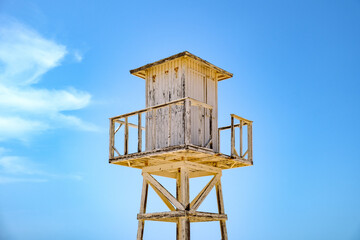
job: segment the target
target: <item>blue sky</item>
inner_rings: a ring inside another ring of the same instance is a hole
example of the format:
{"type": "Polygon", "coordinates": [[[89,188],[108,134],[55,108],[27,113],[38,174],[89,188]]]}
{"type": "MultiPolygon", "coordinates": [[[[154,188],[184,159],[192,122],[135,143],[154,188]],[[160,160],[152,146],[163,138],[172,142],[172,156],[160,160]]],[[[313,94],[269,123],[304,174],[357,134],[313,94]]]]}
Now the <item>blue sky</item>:
{"type": "MultiPolygon", "coordinates": [[[[136,216],[139,210],[141,171],[108,164],[108,117],[144,108],[144,81],[129,74],[129,70],[182,51],[187,50],[234,74],[233,78],[219,83],[219,125],[229,125],[229,114],[234,113],[254,121],[254,166],[223,172],[223,188],[229,238],[251,240],[274,239],[332,239],[353,240],[360,239],[360,159],[359,154],[360,118],[360,1],[184,1],[180,2],[160,1],[0,1],[0,239],[12,240],[73,239],[135,239],[137,225],[136,216]]],[[[175,239],[175,224],[150,222],[145,225],[145,239],[175,239]]],[[[192,239],[220,239],[218,223],[192,223],[192,239]]],[[[149,192],[149,211],[165,210],[154,193],[149,192]]],[[[212,210],[216,208],[213,192],[200,210],[212,210]]],[[[194,180],[194,191],[201,188],[204,180],[194,180]]],[[[162,179],[165,185],[170,186],[173,182],[162,179]]]]}

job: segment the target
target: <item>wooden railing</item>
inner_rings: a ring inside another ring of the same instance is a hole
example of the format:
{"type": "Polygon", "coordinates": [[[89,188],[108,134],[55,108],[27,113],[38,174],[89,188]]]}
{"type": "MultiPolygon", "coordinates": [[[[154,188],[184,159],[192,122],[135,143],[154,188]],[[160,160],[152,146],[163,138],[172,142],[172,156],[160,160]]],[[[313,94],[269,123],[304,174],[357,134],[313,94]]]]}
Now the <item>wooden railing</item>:
{"type": "MultiPolygon", "coordinates": [[[[123,125],[124,127],[124,148],[123,155],[129,154],[129,127],[133,127],[138,129],[138,141],[137,152],[142,152],[142,146],[143,142],[142,135],[142,131],[146,129],[142,125],[142,114],[152,112],[153,116],[157,115],[155,110],[163,108],[168,108],[168,145],[170,145],[172,132],[171,129],[171,106],[176,105],[180,105],[184,106],[183,114],[184,130],[184,144],[187,145],[191,144],[191,106],[197,106],[202,107],[209,110],[209,140],[205,143],[205,147],[212,149],[213,147],[213,108],[212,106],[197,100],[188,97],[176,100],[167,103],[154,106],[148,108],[117,116],[110,118],[110,128],[109,133],[110,137],[109,144],[109,158],[111,159],[115,157],[115,152],[119,156],[121,156],[120,152],[115,146],[115,135],[123,125]],[[129,117],[134,116],[134,114],[138,116],[137,124],[129,123],[129,117]],[[115,129],[115,123],[121,124],[115,129]]],[[[152,129],[154,137],[155,142],[156,141],[156,128],[152,129]]],[[[156,117],[153,117],[153,126],[156,126],[156,117]]]]}
{"type": "Polygon", "coordinates": [[[235,157],[244,158],[252,161],[253,157],[252,144],[252,123],[253,121],[243,118],[234,114],[231,114],[231,125],[219,128],[218,129],[218,148],[220,152],[220,132],[224,130],[231,129],[231,157],[235,157]],[[247,149],[243,154],[243,126],[247,126],[247,149]],[[237,127],[240,129],[239,134],[240,132],[239,143],[239,154],[237,151],[235,145],[235,128],[237,127]],[[235,119],[240,120],[239,124],[235,124],[234,121],[235,119]]]}

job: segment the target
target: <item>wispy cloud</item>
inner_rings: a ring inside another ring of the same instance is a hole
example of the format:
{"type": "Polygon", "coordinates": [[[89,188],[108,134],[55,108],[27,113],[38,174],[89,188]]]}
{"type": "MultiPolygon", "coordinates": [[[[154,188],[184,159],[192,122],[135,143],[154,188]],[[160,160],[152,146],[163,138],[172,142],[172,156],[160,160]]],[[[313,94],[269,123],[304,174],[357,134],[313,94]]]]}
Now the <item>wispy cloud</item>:
{"type": "Polygon", "coordinates": [[[28,158],[16,156],[6,155],[3,153],[8,152],[5,148],[0,148],[0,184],[12,183],[25,182],[46,182],[50,180],[60,179],[77,180],[82,180],[82,176],[79,174],[55,174],[42,170],[42,166],[31,161],[28,158]]]}
{"type": "MultiPolygon", "coordinates": [[[[36,85],[42,78],[45,73],[60,65],[62,61],[68,52],[66,47],[58,43],[53,40],[47,39],[31,28],[11,19],[0,17],[1,21],[0,26],[0,142],[11,138],[23,140],[27,140],[30,135],[43,132],[54,126],[59,127],[73,127],[84,130],[95,130],[94,126],[84,122],[78,117],[64,113],[65,111],[81,109],[89,105],[92,96],[86,92],[72,88],[64,89],[53,89],[39,88],[36,85]]],[[[82,59],[80,52],[75,52],[74,57],[79,63],[82,59]]]]}

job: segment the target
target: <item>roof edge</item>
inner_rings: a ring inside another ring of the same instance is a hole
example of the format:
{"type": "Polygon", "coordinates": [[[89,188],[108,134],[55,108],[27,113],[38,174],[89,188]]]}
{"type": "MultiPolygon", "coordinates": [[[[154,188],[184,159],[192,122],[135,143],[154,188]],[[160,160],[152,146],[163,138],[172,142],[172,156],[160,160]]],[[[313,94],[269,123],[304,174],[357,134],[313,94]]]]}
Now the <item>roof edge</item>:
{"type": "Polygon", "coordinates": [[[182,57],[189,57],[199,61],[211,68],[215,69],[220,75],[218,79],[218,81],[224,80],[233,77],[233,74],[212,64],[209,62],[187,51],[184,51],[166,58],[150,63],[138,68],[130,70],[130,73],[141,78],[145,79],[145,75],[144,70],[149,69],[147,68],[153,67],[174,59],[182,57]]]}

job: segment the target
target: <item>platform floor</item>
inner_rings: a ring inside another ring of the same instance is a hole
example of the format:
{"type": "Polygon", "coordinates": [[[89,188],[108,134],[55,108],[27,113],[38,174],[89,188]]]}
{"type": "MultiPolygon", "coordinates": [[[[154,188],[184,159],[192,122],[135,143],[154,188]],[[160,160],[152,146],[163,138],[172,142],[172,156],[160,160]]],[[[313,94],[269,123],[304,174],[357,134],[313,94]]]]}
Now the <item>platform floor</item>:
{"type": "Polygon", "coordinates": [[[251,161],[243,158],[235,157],[235,158],[225,154],[217,153],[210,149],[193,145],[181,145],[179,146],[173,146],[161,149],[136,153],[129,154],[116,157],[109,159],[109,163],[120,165],[128,167],[137,168],[142,169],[143,167],[160,165],[179,161],[186,161],[198,163],[222,169],[222,170],[248,166],[252,165],[251,161]]]}

